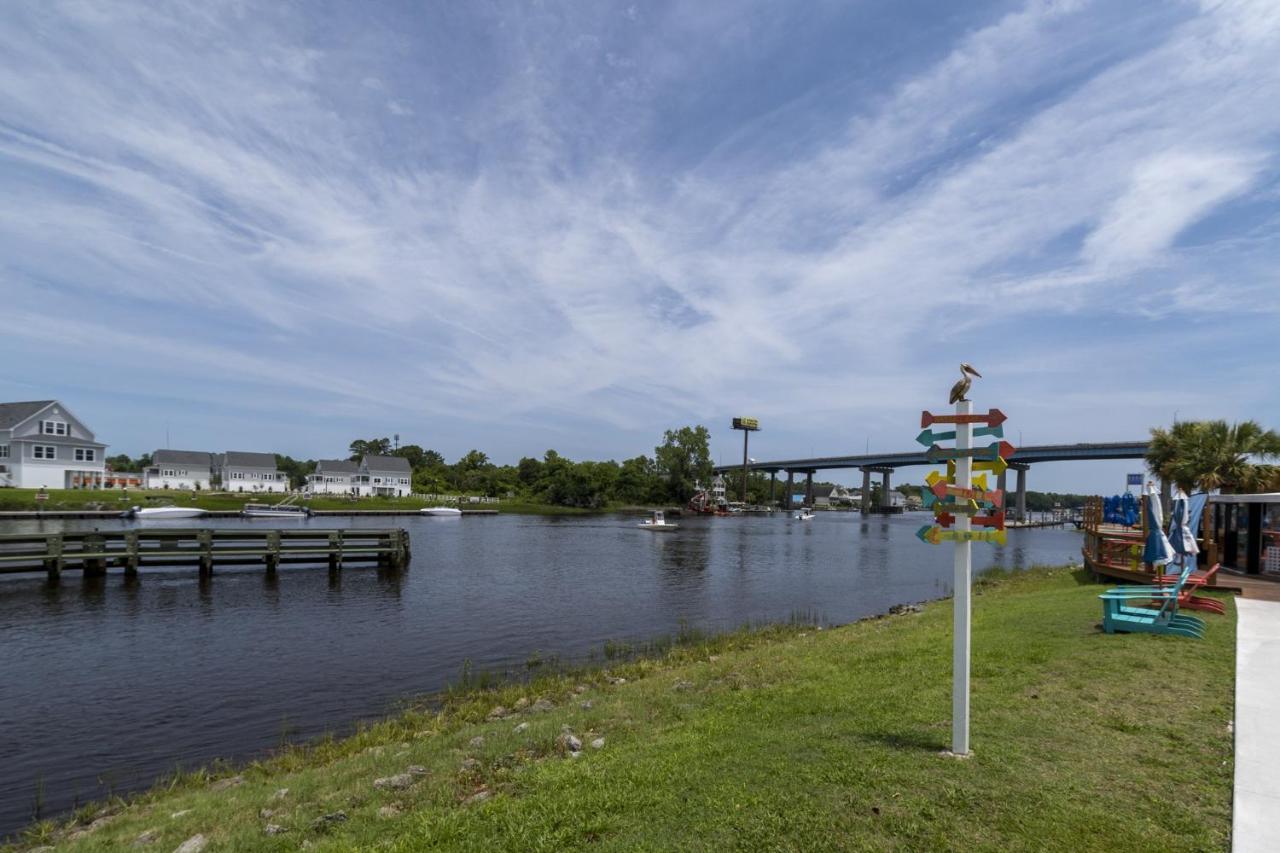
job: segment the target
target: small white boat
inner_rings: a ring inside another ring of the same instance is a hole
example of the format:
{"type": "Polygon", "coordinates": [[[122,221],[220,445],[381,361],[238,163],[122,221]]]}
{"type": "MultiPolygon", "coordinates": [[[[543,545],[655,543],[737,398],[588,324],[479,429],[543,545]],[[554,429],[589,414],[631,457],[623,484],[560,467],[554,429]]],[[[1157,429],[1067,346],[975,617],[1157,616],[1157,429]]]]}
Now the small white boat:
{"type": "Polygon", "coordinates": [[[808,508],[802,507],[794,514],[793,519],[801,521],[811,521],[814,517],[814,513],[810,510],[808,508]]]}
{"type": "Polygon", "coordinates": [[[642,529],[657,532],[669,532],[678,529],[678,525],[666,522],[663,511],[654,511],[652,519],[647,519],[638,525],[642,529]]]}
{"type": "Polygon", "coordinates": [[[421,508],[420,513],[427,515],[441,517],[458,517],[462,515],[462,511],[460,509],[448,507],[432,507],[428,508],[421,508]]]}
{"type": "Polygon", "coordinates": [[[144,519],[174,519],[199,517],[205,514],[207,510],[191,507],[166,506],[148,507],[135,507],[130,514],[133,518],[144,519]]]}
{"type": "Polygon", "coordinates": [[[310,509],[304,506],[289,504],[273,504],[247,503],[242,507],[241,516],[248,518],[307,518],[310,514],[310,509]]]}

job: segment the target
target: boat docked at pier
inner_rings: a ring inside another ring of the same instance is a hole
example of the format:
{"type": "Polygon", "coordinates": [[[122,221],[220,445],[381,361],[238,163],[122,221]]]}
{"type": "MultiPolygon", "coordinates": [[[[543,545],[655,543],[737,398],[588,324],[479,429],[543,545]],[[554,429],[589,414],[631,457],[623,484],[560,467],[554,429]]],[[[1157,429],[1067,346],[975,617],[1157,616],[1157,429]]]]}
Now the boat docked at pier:
{"type": "Polygon", "coordinates": [[[182,507],[169,505],[171,506],[140,507],[136,506],[125,515],[141,520],[156,520],[194,518],[206,515],[206,510],[193,507],[182,507]]]}
{"type": "Polygon", "coordinates": [[[422,508],[420,511],[422,514],[437,517],[460,517],[462,513],[461,509],[439,506],[435,507],[422,508]]]}

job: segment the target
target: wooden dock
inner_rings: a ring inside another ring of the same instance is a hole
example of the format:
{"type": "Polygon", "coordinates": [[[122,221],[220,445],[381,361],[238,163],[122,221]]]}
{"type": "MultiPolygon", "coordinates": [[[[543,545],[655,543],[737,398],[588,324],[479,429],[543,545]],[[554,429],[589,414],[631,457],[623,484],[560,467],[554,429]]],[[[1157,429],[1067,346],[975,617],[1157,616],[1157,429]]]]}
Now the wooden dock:
{"type": "Polygon", "coordinates": [[[54,583],[65,570],[78,570],[87,575],[105,574],[109,567],[122,567],[126,574],[136,574],[140,566],[196,567],[201,575],[211,574],[216,566],[263,564],[269,574],[283,564],[327,565],[334,572],[352,563],[399,569],[407,566],[410,558],[409,535],[404,529],[255,529],[248,527],[228,529],[143,528],[109,531],[0,534],[0,573],[45,571],[54,583]]]}

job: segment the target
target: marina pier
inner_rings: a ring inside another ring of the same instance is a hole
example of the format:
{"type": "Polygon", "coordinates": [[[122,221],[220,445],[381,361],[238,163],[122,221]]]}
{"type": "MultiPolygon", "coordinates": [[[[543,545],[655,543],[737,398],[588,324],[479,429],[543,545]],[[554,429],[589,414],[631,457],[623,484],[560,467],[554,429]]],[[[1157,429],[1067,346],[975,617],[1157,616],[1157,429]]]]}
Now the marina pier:
{"type": "Polygon", "coordinates": [[[400,569],[407,566],[410,558],[409,534],[403,529],[211,529],[160,528],[106,531],[0,534],[0,574],[46,571],[51,582],[56,582],[63,571],[78,570],[87,575],[105,574],[110,567],[122,567],[126,575],[136,574],[140,566],[195,566],[201,575],[211,574],[216,566],[263,564],[269,574],[284,564],[304,564],[338,570],[350,563],[400,569]]]}

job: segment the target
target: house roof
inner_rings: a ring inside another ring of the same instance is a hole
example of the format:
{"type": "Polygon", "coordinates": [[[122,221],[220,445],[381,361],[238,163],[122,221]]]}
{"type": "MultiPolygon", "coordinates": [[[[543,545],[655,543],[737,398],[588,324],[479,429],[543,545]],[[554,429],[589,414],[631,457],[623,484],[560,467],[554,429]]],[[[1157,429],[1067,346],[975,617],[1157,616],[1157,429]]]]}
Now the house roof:
{"type": "Polygon", "coordinates": [[[275,455],[270,453],[247,452],[237,451],[227,451],[223,456],[222,465],[228,467],[261,468],[275,470],[277,466],[275,455]]]}
{"type": "Polygon", "coordinates": [[[212,462],[212,453],[199,451],[160,449],[155,451],[152,456],[152,465],[173,464],[197,465],[208,467],[212,462]]]}
{"type": "Polygon", "coordinates": [[[411,473],[411,466],[406,458],[397,456],[386,456],[370,455],[364,457],[363,462],[364,467],[371,471],[387,472],[406,475],[411,473]]]}
{"type": "Polygon", "coordinates": [[[332,474],[351,474],[358,473],[359,468],[356,462],[348,460],[318,460],[316,467],[316,473],[320,472],[332,474]]]}
{"type": "Polygon", "coordinates": [[[26,420],[41,410],[56,402],[52,400],[43,400],[41,401],[33,401],[0,403],[0,429],[9,429],[26,420]]]}
{"type": "Polygon", "coordinates": [[[813,488],[813,493],[815,498],[821,497],[825,498],[830,496],[835,488],[835,485],[819,485],[815,484],[813,488]]]}

